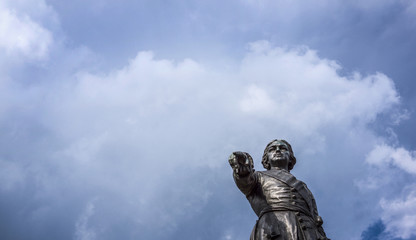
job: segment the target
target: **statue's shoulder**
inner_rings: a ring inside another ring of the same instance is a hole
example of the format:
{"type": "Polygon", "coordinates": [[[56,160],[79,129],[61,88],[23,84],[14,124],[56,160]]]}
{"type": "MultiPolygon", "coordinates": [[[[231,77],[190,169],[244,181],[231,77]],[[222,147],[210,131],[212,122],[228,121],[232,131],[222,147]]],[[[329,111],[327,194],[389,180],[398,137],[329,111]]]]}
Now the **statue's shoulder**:
{"type": "Polygon", "coordinates": [[[254,171],[253,174],[255,178],[260,178],[264,176],[264,172],[263,174],[264,171],[254,171]]]}
{"type": "Polygon", "coordinates": [[[256,171],[256,172],[259,178],[260,177],[276,177],[274,178],[278,177],[278,173],[277,175],[274,171],[269,170],[266,170],[262,171],[256,171]]]}
{"type": "Polygon", "coordinates": [[[264,175],[265,172],[268,172],[266,171],[257,171],[254,173],[256,173],[260,175],[264,175]]]}
{"type": "Polygon", "coordinates": [[[265,171],[259,171],[259,175],[260,175],[263,177],[270,177],[284,182],[289,183],[292,185],[296,184],[297,185],[302,185],[307,188],[307,185],[302,181],[296,178],[294,175],[287,171],[283,170],[267,170],[265,171]]]}
{"type": "Polygon", "coordinates": [[[272,178],[281,181],[285,181],[289,178],[293,178],[292,174],[288,175],[278,170],[266,170],[264,171],[259,171],[258,174],[258,178],[263,179],[272,178]]]}
{"type": "Polygon", "coordinates": [[[263,175],[271,176],[275,177],[294,178],[296,177],[288,171],[282,170],[266,170],[264,171],[258,171],[263,175]]]}
{"type": "Polygon", "coordinates": [[[275,177],[273,175],[268,172],[268,170],[264,171],[256,171],[254,172],[254,176],[257,181],[258,182],[262,182],[266,179],[271,177],[275,177]]]}

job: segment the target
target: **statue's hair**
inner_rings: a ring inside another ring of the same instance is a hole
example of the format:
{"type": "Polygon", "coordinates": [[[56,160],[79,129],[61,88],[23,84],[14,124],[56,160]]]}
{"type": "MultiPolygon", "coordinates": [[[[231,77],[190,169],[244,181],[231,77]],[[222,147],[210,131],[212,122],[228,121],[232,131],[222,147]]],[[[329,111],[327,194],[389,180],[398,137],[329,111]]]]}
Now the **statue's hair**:
{"type": "Polygon", "coordinates": [[[279,140],[275,139],[268,143],[264,151],[264,153],[262,159],[262,164],[265,169],[270,170],[271,168],[271,166],[267,155],[268,149],[272,144],[272,143],[276,141],[280,141],[284,143],[288,146],[288,148],[290,155],[289,161],[288,168],[289,171],[293,169],[293,168],[296,163],[296,158],[294,155],[291,145],[285,140],[279,140]]]}

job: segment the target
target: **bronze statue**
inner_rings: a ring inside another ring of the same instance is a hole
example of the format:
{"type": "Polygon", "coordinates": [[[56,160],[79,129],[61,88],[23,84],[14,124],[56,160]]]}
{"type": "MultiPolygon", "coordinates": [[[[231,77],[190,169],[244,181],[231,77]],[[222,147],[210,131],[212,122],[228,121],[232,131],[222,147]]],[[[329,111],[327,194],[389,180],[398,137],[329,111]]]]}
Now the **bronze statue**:
{"type": "Polygon", "coordinates": [[[242,152],[234,152],[229,158],[229,162],[233,170],[233,175],[236,185],[246,196],[252,208],[258,217],[258,219],[251,233],[250,240],[309,240],[328,239],[322,227],[323,222],[317,211],[317,207],[313,195],[307,187],[305,183],[295,178],[290,172],[296,163],[296,159],[294,155],[290,144],[284,140],[273,140],[266,147],[263,154],[262,163],[266,171],[255,171],[252,158],[248,153],[242,152]]]}

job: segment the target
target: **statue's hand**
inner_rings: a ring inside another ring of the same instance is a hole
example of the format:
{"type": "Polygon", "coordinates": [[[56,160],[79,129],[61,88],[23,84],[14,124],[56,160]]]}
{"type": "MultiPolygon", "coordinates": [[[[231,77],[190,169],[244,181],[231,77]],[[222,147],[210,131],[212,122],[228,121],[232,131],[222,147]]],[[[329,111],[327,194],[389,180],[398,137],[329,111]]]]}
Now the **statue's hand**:
{"type": "Polygon", "coordinates": [[[238,151],[232,153],[229,158],[229,163],[233,170],[236,175],[241,176],[245,176],[249,174],[249,173],[253,171],[252,167],[252,163],[250,161],[251,156],[247,153],[238,151]]]}

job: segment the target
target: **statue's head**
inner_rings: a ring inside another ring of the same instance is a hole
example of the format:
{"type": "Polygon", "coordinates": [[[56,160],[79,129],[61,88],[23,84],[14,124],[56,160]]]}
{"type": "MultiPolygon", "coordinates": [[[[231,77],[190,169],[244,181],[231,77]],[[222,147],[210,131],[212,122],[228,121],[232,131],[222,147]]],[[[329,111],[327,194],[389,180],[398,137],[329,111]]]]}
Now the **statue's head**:
{"type": "Polygon", "coordinates": [[[265,169],[271,170],[272,164],[276,164],[275,163],[270,161],[276,161],[276,163],[279,161],[287,161],[288,170],[291,171],[296,163],[296,159],[295,157],[291,146],[287,141],[283,140],[279,140],[275,139],[270,142],[266,147],[262,158],[262,163],[265,169]],[[276,156],[276,159],[270,159],[271,155],[271,150],[273,150],[274,149],[278,149],[280,153],[276,156]]]}

